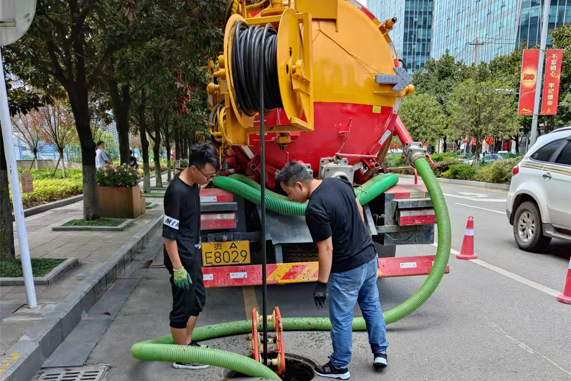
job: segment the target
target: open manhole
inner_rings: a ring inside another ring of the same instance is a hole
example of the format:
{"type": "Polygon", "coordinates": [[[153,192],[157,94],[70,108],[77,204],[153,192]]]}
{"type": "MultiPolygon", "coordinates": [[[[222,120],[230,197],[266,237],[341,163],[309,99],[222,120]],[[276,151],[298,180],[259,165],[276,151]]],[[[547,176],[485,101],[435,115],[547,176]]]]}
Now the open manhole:
{"type": "MultiPolygon", "coordinates": [[[[285,354],[286,362],[286,373],[281,379],[285,381],[308,381],[314,379],[315,375],[313,368],[317,365],[313,360],[302,356],[291,354],[285,354]]],[[[225,374],[225,379],[251,379],[250,377],[235,371],[227,371],[225,374]]]]}

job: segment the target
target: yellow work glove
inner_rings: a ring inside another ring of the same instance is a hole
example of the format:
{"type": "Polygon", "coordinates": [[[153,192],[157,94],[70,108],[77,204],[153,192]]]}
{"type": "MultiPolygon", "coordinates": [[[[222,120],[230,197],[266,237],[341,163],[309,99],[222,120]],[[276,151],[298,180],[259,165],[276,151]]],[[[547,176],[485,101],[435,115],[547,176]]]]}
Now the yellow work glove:
{"type": "Polygon", "coordinates": [[[188,272],[183,268],[179,269],[173,269],[174,284],[178,287],[182,289],[190,289],[191,284],[192,286],[192,281],[188,272]]]}

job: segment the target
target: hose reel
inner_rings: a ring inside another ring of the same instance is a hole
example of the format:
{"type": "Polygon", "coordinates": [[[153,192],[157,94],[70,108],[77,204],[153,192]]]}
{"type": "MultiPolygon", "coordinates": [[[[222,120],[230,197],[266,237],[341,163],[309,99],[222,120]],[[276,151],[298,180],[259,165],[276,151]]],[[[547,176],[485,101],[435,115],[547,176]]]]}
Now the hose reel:
{"type": "Polygon", "coordinates": [[[313,107],[311,30],[312,22],[311,16],[308,12],[300,13],[292,9],[285,9],[281,14],[249,18],[245,19],[241,14],[233,14],[227,21],[224,38],[224,54],[218,57],[218,69],[213,73],[224,86],[209,86],[208,91],[221,91],[225,87],[223,107],[213,107],[209,125],[216,140],[232,145],[249,145],[249,134],[254,134],[259,130],[254,124],[259,106],[259,72],[264,71],[264,104],[267,111],[277,108],[283,108],[291,124],[268,127],[268,133],[282,133],[313,130],[313,107]],[[260,67],[260,54],[264,54],[265,67],[260,67]],[[263,28],[269,23],[269,28],[263,28]]]}

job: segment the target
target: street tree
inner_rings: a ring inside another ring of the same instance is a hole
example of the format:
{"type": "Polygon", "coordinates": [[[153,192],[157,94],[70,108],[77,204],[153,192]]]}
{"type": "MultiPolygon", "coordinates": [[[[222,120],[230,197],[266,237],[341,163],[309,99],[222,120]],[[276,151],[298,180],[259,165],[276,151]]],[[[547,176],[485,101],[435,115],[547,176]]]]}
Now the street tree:
{"type": "Polygon", "coordinates": [[[5,48],[13,70],[21,78],[33,85],[46,90],[56,80],[67,94],[74,118],[82,153],[84,219],[89,220],[99,219],[99,204],[96,191],[95,146],[90,126],[91,116],[89,101],[89,92],[99,80],[104,67],[116,47],[112,42],[121,37],[114,29],[115,35],[109,35],[109,25],[117,24],[117,18],[130,3],[116,0],[88,1],[70,0],[38,0],[34,21],[23,38],[5,48]]]}
{"type": "Polygon", "coordinates": [[[423,68],[413,74],[413,82],[416,94],[422,94],[427,93],[433,95],[439,104],[444,115],[446,124],[444,129],[445,133],[440,137],[444,139],[444,145],[446,148],[447,136],[450,133],[454,139],[459,138],[452,133],[453,129],[448,124],[450,120],[450,111],[447,106],[449,98],[456,87],[465,80],[473,76],[474,69],[468,66],[462,61],[457,61],[447,50],[444,55],[437,60],[433,59],[429,59],[423,68]]]}
{"type": "Polygon", "coordinates": [[[25,143],[27,147],[26,147],[33,155],[33,160],[30,169],[35,165],[36,172],[39,170],[38,155],[45,145],[43,130],[43,119],[38,115],[38,111],[32,111],[34,112],[23,114],[19,114],[11,118],[12,124],[16,137],[25,143]]]}
{"type": "MultiPolygon", "coordinates": [[[[505,84],[495,81],[476,82],[472,79],[467,79],[456,87],[447,103],[447,107],[451,114],[450,118],[451,126],[464,133],[468,140],[472,137],[476,139],[476,159],[482,147],[482,140],[488,136],[508,137],[513,135],[518,128],[517,119],[511,103],[505,101],[505,96],[497,90],[504,88],[505,84]]],[[[474,163],[478,163],[475,158],[474,163]]]]}
{"type": "Polygon", "coordinates": [[[59,156],[58,164],[56,166],[56,171],[60,161],[62,166],[62,177],[66,179],[65,166],[65,162],[64,151],[66,146],[76,139],[77,133],[75,129],[75,124],[71,112],[63,102],[58,100],[51,105],[47,105],[38,110],[38,112],[30,114],[35,118],[38,118],[43,130],[42,133],[44,141],[48,144],[52,144],[58,152],[59,156]]]}
{"type": "Polygon", "coordinates": [[[435,96],[429,93],[422,93],[420,94],[414,94],[404,99],[399,110],[399,115],[414,141],[420,141],[427,145],[431,141],[439,139],[446,135],[446,118],[442,109],[435,96]]]}

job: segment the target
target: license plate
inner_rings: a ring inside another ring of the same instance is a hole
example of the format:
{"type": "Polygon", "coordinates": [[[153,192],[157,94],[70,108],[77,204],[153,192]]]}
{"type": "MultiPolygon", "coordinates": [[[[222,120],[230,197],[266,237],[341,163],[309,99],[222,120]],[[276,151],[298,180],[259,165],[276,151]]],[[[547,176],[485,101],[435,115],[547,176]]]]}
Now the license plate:
{"type": "Polygon", "coordinates": [[[215,242],[202,242],[202,260],[203,266],[213,266],[251,264],[250,248],[248,239],[243,241],[215,242]]]}

